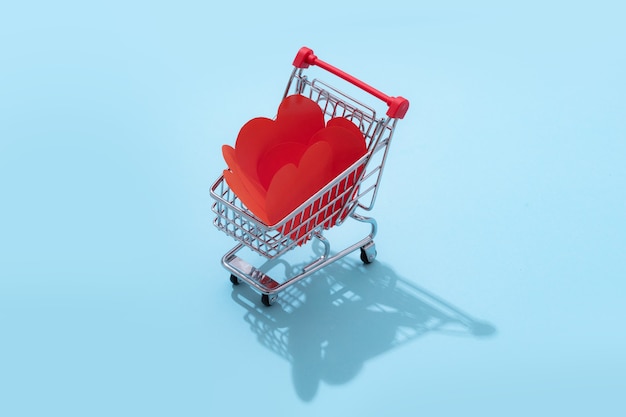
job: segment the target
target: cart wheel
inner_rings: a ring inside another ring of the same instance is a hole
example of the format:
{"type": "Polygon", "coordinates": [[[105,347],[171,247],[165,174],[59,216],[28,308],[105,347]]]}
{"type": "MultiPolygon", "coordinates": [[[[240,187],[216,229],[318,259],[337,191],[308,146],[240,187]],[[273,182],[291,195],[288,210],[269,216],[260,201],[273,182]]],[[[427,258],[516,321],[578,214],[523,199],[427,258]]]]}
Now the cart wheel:
{"type": "Polygon", "coordinates": [[[230,280],[233,285],[239,285],[240,281],[238,277],[233,274],[230,275],[230,280]]]}
{"type": "Polygon", "coordinates": [[[360,248],[360,257],[361,261],[365,264],[369,264],[373,262],[376,257],[377,253],[374,245],[370,245],[372,246],[365,246],[360,248]]]}
{"type": "Polygon", "coordinates": [[[268,294],[262,294],[261,297],[262,304],[268,307],[272,305],[273,300],[274,301],[273,297],[272,300],[268,294]]]}

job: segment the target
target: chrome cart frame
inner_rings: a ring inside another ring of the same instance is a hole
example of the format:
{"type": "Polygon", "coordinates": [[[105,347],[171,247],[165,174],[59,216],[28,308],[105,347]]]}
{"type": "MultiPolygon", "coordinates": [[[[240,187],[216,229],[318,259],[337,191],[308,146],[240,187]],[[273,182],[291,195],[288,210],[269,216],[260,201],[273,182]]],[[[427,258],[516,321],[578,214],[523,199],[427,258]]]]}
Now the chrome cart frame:
{"type": "Polygon", "coordinates": [[[229,187],[222,175],[211,187],[211,196],[215,201],[211,207],[215,214],[214,225],[239,243],[222,257],[222,264],[231,274],[231,282],[236,285],[243,281],[260,293],[263,304],[269,306],[276,300],[278,292],[356,250],[360,250],[361,260],[367,264],[372,262],[377,255],[374,240],[377,230],[377,224],[374,218],[358,214],[358,210],[369,212],[374,206],[390,143],[398,120],[404,117],[410,103],[402,97],[390,97],[346,73],[317,58],[309,48],[302,47],[296,56],[293,69],[283,96],[298,94],[308,97],[319,105],[323,112],[326,121],[334,117],[344,117],[357,125],[365,138],[367,150],[366,154],[279,222],[269,226],[248,210],[229,187]],[[282,280],[274,279],[238,255],[243,248],[247,248],[269,260],[282,256],[287,252],[306,243],[314,238],[323,244],[324,252],[297,273],[282,280]],[[304,71],[312,65],[321,68],[385,102],[389,108],[384,116],[377,116],[375,110],[318,79],[309,79],[304,71]],[[348,218],[369,225],[369,233],[363,238],[332,254],[330,241],[324,236],[324,231],[332,227],[341,225],[348,218]]]}

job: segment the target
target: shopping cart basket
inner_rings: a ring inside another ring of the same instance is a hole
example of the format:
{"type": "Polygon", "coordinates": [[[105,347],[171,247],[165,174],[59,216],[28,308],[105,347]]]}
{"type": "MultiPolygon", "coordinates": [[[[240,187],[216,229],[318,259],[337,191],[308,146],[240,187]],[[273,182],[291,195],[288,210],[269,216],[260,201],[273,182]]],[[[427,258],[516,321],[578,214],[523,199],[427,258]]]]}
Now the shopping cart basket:
{"type": "Polygon", "coordinates": [[[267,306],[274,302],[279,291],[358,249],[363,263],[371,263],[376,255],[374,240],[377,230],[377,224],[374,218],[358,214],[357,210],[369,211],[373,208],[391,140],[398,120],[404,118],[409,106],[408,100],[402,97],[391,97],[335,67],[319,59],[310,48],[303,47],[298,52],[293,63],[294,67],[282,98],[295,94],[300,94],[316,102],[322,110],[326,120],[336,117],[343,117],[353,122],[363,134],[368,152],[289,214],[275,224],[267,225],[251,212],[234,193],[222,175],[211,187],[211,196],[215,201],[211,208],[216,215],[214,225],[239,243],[222,257],[222,264],[231,273],[230,281],[236,286],[242,280],[261,294],[262,303],[267,306]],[[279,257],[314,238],[323,244],[324,252],[298,272],[282,280],[274,279],[257,267],[237,255],[241,249],[248,248],[269,260],[279,257]],[[317,78],[309,79],[305,70],[312,66],[316,66],[354,85],[367,94],[383,101],[388,106],[385,116],[377,116],[374,109],[347,95],[317,78]],[[348,218],[370,225],[370,232],[366,237],[332,254],[329,240],[325,238],[323,232],[334,226],[339,226],[348,218]]]}

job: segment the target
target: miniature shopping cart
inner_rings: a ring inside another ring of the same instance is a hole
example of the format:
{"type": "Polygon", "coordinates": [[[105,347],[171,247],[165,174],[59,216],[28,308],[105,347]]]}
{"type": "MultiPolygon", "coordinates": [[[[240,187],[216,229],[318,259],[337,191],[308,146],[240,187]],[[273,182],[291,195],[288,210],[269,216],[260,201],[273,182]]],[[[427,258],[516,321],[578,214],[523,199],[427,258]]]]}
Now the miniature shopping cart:
{"type": "Polygon", "coordinates": [[[267,225],[251,212],[234,193],[222,175],[211,187],[211,196],[215,201],[211,208],[216,215],[213,225],[236,240],[238,244],[223,256],[222,264],[231,273],[230,280],[235,285],[243,281],[261,294],[262,303],[268,307],[276,300],[278,292],[350,253],[359,249],[361,260],[366,264],[371,263],[376,255],[374,240],[377,230],[377,224],[374,218],[357,213],[358,210],[369,211],[373,208],[391,140],[398,120],[404,118],[409,106],[408,100],[402,97],[391,97],[335,67],[319,59],[310,48],[302,47],[293,61],[294,68],[289,79],[283,98],[293,94],[300,94],[316,102],[322,110],[326,120],[336,117],[343,117],[353,122],[363,134],[367,150],[365,154],[297,208],[275,224],[267,225]],[[267,260],[273,260],[306,243],[314,238],[323,244],[324,252],[298,271],[283,279],[271,278],[262,267],[255,266],[238,255],[244,247],[267,260]],[[383,101],[387,107],[385,116],[377,116],[374,109],[343,93],[317,78],[309,79],[305,73],[310,66],[316,66],[357,87],[359,91],[383,101]],[[324,235],[324,231],[336,226],[340,226],[349,218],[369,225],[369,235],[337,252],[331,252],[330,242],[324,235]]]}

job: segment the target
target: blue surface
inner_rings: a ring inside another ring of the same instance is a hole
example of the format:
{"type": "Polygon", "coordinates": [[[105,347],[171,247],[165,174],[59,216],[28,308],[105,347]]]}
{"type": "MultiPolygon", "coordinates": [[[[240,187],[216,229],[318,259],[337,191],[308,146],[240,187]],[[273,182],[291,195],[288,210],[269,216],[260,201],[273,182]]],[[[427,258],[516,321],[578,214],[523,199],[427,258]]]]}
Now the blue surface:
{"type": "Polygon", "coordinates": [[[616,2],[523,2],[516,6],[499,2],[406,4],[316,2],[309,7],[261,2],[251,5],[184,2],[23,3],[0,6],[0,415],[6,416],[422,415],[481,416],[624,415],[625,374],[626,160],[624,9],[616,2]],[[291,290],[299,304],[283,298],[269,310],[260,308],[257,296],[243,286],[233,289],[218,261],[234,242],[213,228],[208,189],[223,167],[221,144],[232,143],[242,123],[255,116],[273,116],[290,71],[292,58],[301,45],[310,46],[323,59],[357,75],[383,91],[411,99],[411,110],[398,127],[374,213],[380,225],[377,262],[365,268],[354,254],[291,290]]]}

